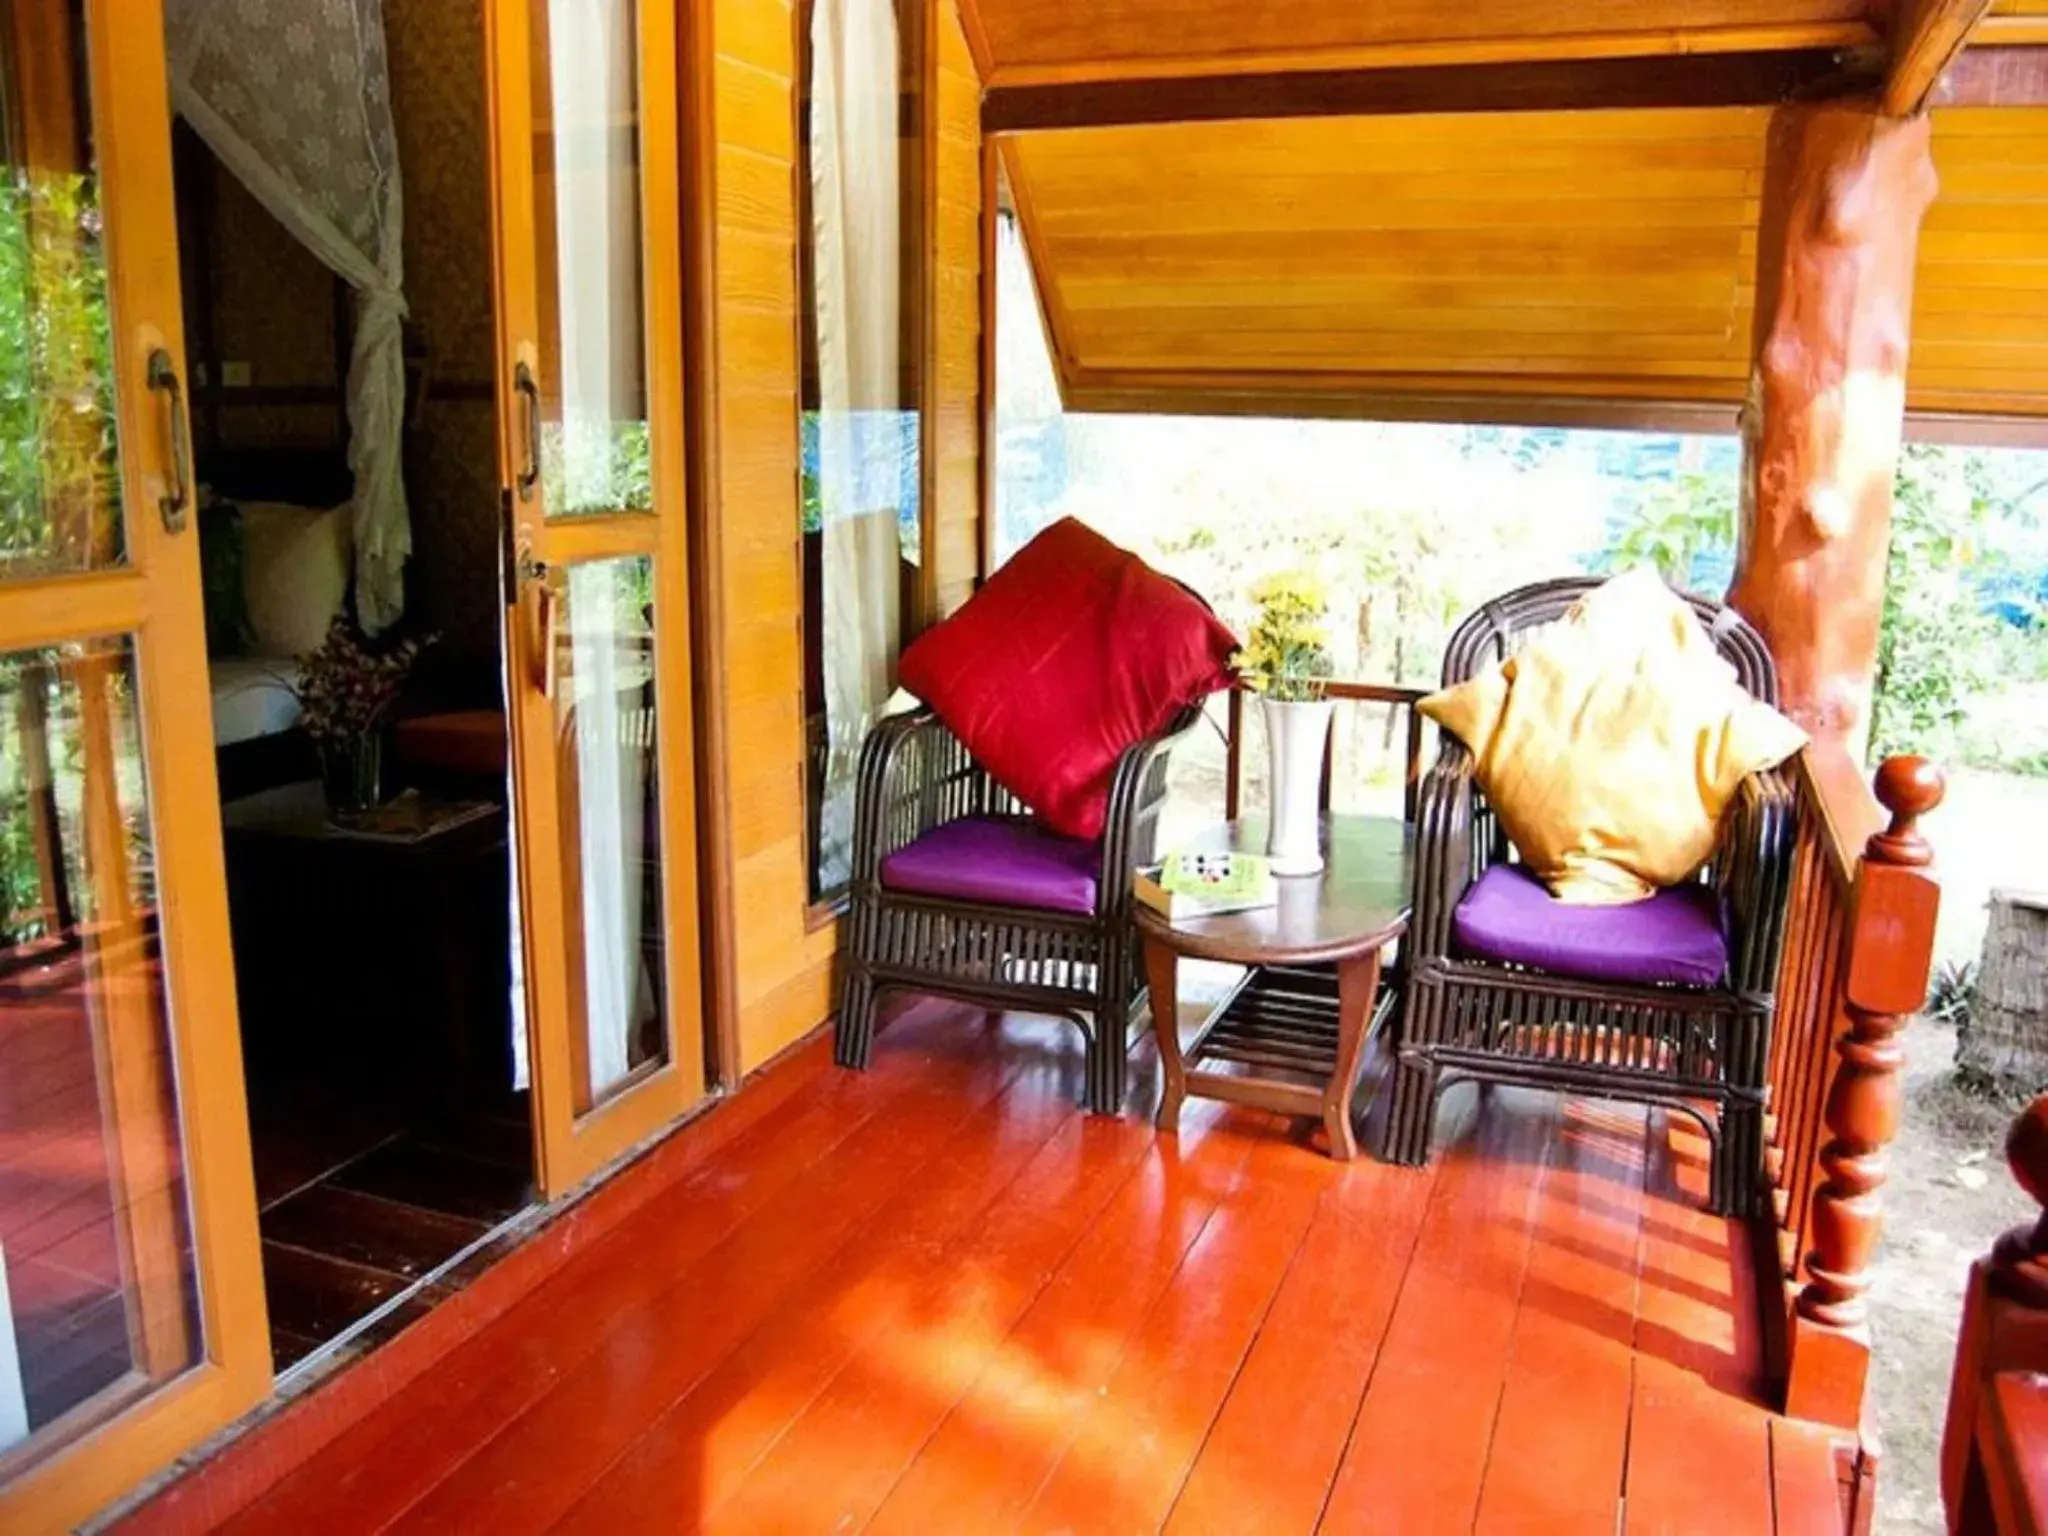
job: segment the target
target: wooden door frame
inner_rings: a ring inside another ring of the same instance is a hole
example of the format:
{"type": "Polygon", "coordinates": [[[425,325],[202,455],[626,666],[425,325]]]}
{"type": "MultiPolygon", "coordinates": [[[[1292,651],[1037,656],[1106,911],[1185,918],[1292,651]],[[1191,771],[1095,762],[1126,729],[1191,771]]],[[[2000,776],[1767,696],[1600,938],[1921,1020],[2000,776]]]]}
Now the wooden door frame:
{"type": "Polygon", "coordinates": [[[147,388],[148,357],[161,346],[182,374],[182,325],[171,172],[165,47],[159,6],[122,0],[86,0],[85,44],[105,233],[126,567],[117,570],[21,582],[0,594],[0,652],[99,636],[132,636],[152,846],[177,900],[159,902],[158,940],[165,983],[161,1027],[175,1075],[183,1193],[187,1206],[202,1344],[197,1363],[161,1386],[138,1380],[134,1405],[18,1473],[0,1491],[0,1525],[62,1529],[80,1521],[258,1403],[271,1389],[272,1371],[231,955],[205,656],[196,516],[176,535],[165,530],[157,505],[170,483],[164,402],[147,388]]]}
{"type": "MultiPolygon", "coordinates": [[[[552,566],[646,553],[656,572],[657,771],[661,829],[667,1059],[579,1115],[571,1034],[584,1027],[569,1005],[571,979],[584,958],[558,875],[563,836],[552,764],[555,707],[532,692],[534,634],[524,590],[510,569],[507,616],[508,727],[514,768],[526,1002],[537,1172],[546,1199],[555,1200],[677,1120],[702,1098],[705,1083],[702,954],[688,931],[699,923],[692,551],[684,422],[690,407],[682,354],[680,140],[675,119],[680,0],[644,0],[636,7],[642,321],[655,512],[548,522],[539,485],[528,517],[512,514],[552,566]]],[[[496,0],[485,7],[501,484],[511,488],[522,448],[513,371],[520,362],[542,374],[534,186],[530,19],[523,0],[496,0]]]]}
{"type": "Polygon", "coordinates": [[[722,573],[723,539],[719,469],[719,331],[717,323],[717,178],[715,0],[680,0],[676,78],[684,110],[677,125],[680,184],[682,331],[686,388],[684,411],[693,654],[696,664],[692,702],[698,752],[697,770],[700,945],[707,1083],[720,1092],[737,1088],[745,1071],[739,1020],[731,782],[726,755],[729,747],[719,680],[728,675],[722,573]]]}

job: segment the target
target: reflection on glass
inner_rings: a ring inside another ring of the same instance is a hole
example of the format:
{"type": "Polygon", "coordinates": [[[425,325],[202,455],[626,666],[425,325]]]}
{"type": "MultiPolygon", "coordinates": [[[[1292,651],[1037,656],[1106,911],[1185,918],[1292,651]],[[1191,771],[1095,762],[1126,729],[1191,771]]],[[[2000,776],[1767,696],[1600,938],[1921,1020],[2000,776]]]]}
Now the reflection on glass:
{"type": "Polygon", "coordinates": [[[105,254],[88,106],[71,66],[84,47],[72,6],[41,2],[13,20],[0,58],[0,147],[5,163],[0,169],[0,580],[93,570],[121,563],[124,554],[115,463],[115,422],[105,254]]]}
{"type": "Polygon", "coordinates": [[[533,78],[534,164],[543,346],[541,468],[546,510],[552,517],[653,509],[643,338],[636,12],[634,0],[530,0],[536,65],[533,78]]]}
{"type": "Polygon", "coordinates": [[[577,1043],[578,1111],[600,1102],[642,1067],[668,1059],[663,990],[665,977],[657,750],[652,558],[642,554],[569,565],[557,611],[555,716],[564,858],[563,887],[571,931],[574,1016],[582,1021],[577,1043]]]}
{"type": "Polygon", "coordinates": [[[164,996],[153,853],[137,717],[133,650],[127,639],[0,654],[0,1483],[200,1360],[202,1340],[164,996]]]}
{"type": "Polygon", "coordinates": [[[888,0],[809,0],[801,142],[805,237],[803,252],[802,456],[809,810],[814,898],[838,893],[850,878],[854,784],[862,740],[894,690],[897,657],[907,620],[902,595],[920,560],[922,290],[917,102],[922,6],[888,0]]]}

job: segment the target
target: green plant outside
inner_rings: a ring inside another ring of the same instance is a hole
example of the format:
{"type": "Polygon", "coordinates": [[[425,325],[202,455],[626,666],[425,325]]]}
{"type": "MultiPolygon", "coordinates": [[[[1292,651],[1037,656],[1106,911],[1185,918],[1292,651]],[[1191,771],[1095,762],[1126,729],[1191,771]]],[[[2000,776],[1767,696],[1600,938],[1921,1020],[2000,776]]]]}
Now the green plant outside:
{"type": "Polygon", "coordinates": [[[1985,585],[2011,569],[2007,541],[2033,521],[1994,484],[1984,453],[1911,443],[1902,454],[1897,478],[1880,645],[1871,750],[1873,758],[1911,751],[1949,763],[2039,774],[2048,773],[2048,745],[2002,739],[1996,730],[1972,730],[1973,719],[2015,689],[2048,682],[2048,621],[2033,602],[2030,625],[2012,624],[1986,605],[1985,585]]]}
{"type": "Polygon", "coordinates": [[[1692,586],[1694,569],[1703,557],[1732,554],[1736,537],[1738,504],[1737,487],[1726,477],[1686,469],[1667,481],[1652,485],[1599,564],[1602,570],[1622,571],[1648,564],[1675,588],[1686,589],[1692,586]]]}
{"type": "Polygon", "coordinates": [[[119,561],[122,543],[117,496],[111,335],[97,187],[89,177],[16,170],[0,182],[0,568],[12,576],[99,568],[119,561]]]}

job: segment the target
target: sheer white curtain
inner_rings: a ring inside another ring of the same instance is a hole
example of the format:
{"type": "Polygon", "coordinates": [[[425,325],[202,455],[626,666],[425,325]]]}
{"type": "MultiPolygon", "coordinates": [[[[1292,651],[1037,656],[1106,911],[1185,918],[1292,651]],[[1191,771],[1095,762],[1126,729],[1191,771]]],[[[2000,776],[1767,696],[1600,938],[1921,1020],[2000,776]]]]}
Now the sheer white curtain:
{"type": "Polygon", "coordinates": [[[628,460],[644,448],[644,378],[638,159],[620,140],[637,120],[637,7],[633,0],[549,0],[547,46],[552,163],[539,169],[553,179],[558,385],[562,424],[549,492],[549,513],[611,511],[646,504],[628,460]]]}
{"type": "Polygon", "coordinates": [[[581,921],[583,930],[585,1021],[590,1098],[595,1102],[631,1071],[631,1046],[640,1028],[656,1016],[656,996],[643,945],[644,924],[657,915],[644,910],[643,862],[657,851],[645,846],[654,711],[641,703],[651,667],[642,645],[646,625],[627,608],[631,594],[619,584],[620,562],[605,561],[570,567],[567,576],[575,702],[581,921]]]}
{"type": "Polygon", "coordinates": [[[373,634],[397,620],[403,609],[403,568],[412,545],[402,473],[401,436],[404,399],[401,187],[391,110],[381,0],[168,0],[165,17],[174,108],[272,215],[355,290],[355,331],[347,385],[357,607],[364,629],[373,634]]]}
{"type": "Polygon", "coordinates": [[[811,19],[810,228],[818,378],[818,482],[822,521],[824,677],[827,735],[827,767],[820,830],[820,885],[842,882],[849,871],[853,780],[860,744],[893,690],[900,632],[899,524],[906,484],[916,485],[903,460],[916,444],[902,417],[899,152],[899,44],[893,0],[816,0],[811,19]]]}
{"type": "MultiPolygon", "coordinates": [[[[637,121],[636,8],[632,0],[548,0],[548,85],[551,113],[558,369],[562,448],[558,475],[548,489],[550,511],[617,510],[628,475],[623,465],[644,401],[637,155],[620,153],[619,129],[637,121]]],[[[656,1007],[643,946],[645,861],[658,853],[645,845],[652,712],[640,706],[650,663],[637,596],[646,573],[637,558],[573,564],[566,573],[573,691],[578,725],[575,736],[589,1088],[593,1101],[629,1073],[631,1044],[656,1007]]]]}

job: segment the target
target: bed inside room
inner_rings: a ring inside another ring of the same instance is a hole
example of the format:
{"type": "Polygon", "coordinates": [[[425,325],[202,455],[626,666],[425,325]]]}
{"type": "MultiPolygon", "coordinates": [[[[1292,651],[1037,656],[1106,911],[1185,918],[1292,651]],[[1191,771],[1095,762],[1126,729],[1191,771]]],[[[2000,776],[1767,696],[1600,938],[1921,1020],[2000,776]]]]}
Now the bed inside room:
{"type": "Polygon", "coordinates": [[[422,0],[352,0],[257,23],[204,0],[168,4],[177,213],[223,838],[274,1360],[279,1371],[329,1361],[402,1327],[472,1271],[494,1233],[535,1199],[509,866],[483,37],[480,10],[422,0]],[[319,77],[293,70],[289,22],[315,29],[319,77]],[[340,732],[368,694],[389,699],[364,728],[340,732]]]}

